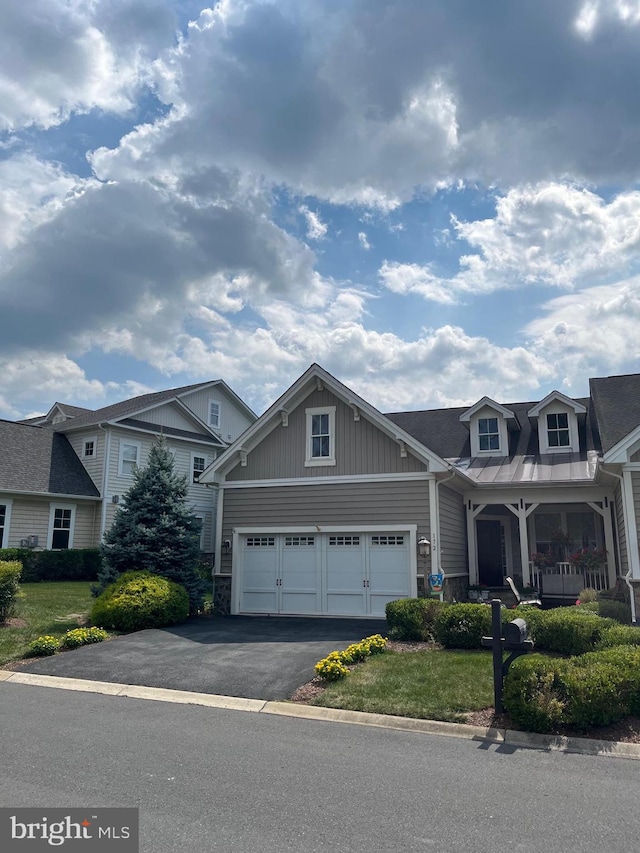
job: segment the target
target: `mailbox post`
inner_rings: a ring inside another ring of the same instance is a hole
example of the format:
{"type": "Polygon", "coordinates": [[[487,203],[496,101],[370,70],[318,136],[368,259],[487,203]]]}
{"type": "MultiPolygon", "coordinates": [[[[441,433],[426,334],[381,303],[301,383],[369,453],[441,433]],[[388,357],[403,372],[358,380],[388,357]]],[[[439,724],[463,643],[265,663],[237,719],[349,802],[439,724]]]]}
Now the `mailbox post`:
{"type": "Polygon", "coordinates": [[[496,713],[503,713],[503,681],[511,664],[516,658],[533,650],[534,642],[527,637],[527,626],[524,619],[515,619],[505,625],[503,630],[501,618],[502,602],[495,598],[491,601],[492,615],[492,637],[482,637],[482,647],[492,648],[493,662],[494,692],[494,705],[496,713]],[[503,660],[504,650],[511,653],[507,659],[503,660]]]}

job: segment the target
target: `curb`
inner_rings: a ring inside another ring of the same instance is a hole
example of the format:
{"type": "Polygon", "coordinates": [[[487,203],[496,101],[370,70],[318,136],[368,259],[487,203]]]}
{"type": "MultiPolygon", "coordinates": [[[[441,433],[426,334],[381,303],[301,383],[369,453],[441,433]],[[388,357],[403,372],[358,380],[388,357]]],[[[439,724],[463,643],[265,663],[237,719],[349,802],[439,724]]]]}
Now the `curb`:
{"type": "Polygon", "coordinates": [[[529,749],[597,756],[640,760],[640,744],[543,734],[504,729],[488,728],[470,725],[304,705],[281,701],[271,701],[99,681],[33,674],[16,671],[0,670],[0,682],[101,694],[121,697],[210,707],[328,722],[359,725],[472,740],[513,749],[529,749]]]}

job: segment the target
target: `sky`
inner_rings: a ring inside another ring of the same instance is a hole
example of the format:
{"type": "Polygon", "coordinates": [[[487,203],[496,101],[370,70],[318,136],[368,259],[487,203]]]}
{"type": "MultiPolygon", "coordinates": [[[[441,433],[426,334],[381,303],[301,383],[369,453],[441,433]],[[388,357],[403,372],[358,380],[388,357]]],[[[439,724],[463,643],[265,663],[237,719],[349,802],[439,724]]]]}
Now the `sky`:
{"type": "Polygon", "coordinates": [[[209,8],[196,0],[33,0],[6,4],[0,36],[0,417],[11,420],[47,411],[55,400],[94,409],[144,392],[221,378],[259,414],[315,361],[383,412],[472,404],[485,395],[504,403],[542,399],[553,388],[575,397],[588,394],[588,377],[640,371],[640,0],[279,0],[223,0],[209,8]]]}

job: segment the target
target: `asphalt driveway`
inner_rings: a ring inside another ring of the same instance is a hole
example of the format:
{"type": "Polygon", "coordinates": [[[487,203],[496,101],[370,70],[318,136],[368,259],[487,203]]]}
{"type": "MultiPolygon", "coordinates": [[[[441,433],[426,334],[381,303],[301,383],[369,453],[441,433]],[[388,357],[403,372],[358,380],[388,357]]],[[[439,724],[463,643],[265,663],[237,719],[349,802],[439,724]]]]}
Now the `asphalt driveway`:
{"type": "Polygon", "coordinates": [[[314,677],[314,664],[334,649],[342,649],[370,634],[386,632],[385,620],[339,619],[315,619],[288,617],[231,617],[197,619],[173,628],[146,630],[36,661],[24,666],[21,671],[66,677],[123,683],[267,700],[287,699],[301,685],[314,677]]]}

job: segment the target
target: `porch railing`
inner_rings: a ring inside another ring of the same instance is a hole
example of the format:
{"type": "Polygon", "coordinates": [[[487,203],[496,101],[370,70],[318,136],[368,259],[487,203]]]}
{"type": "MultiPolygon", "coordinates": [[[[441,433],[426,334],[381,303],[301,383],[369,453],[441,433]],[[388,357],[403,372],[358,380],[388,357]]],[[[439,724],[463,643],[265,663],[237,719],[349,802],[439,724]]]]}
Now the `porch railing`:
{"type": "Polygon", "coordinates": [[[532,585],[538,588],[543,595],[565,595],[569,596],[578,595],[583,588],[590,588],[600,591],[609,588],[608,571],[606,563],[596,570],[583,570],[567,562],[559,562],[551,566],[540,567],[530,564],[530,572],[532,585]]]}

